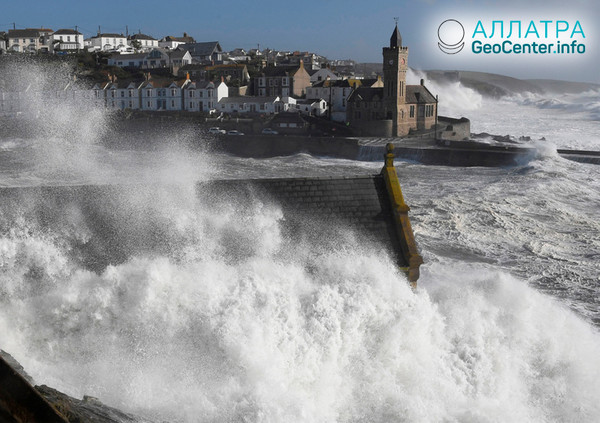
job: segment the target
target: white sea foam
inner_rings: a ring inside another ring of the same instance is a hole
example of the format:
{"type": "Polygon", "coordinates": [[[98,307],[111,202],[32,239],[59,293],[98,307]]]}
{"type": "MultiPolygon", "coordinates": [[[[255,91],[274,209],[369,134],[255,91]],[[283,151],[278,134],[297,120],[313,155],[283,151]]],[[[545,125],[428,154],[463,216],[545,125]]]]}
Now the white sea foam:
{"type": "Polygon", "coordinates": [[[439,82],[427,79],[426,74],[417,70],[409,69],[407,73],[407,84],[419,84],[421,79],[424,79],[426,86],[434,96],[439,95],[439,114],[444,116],[457,117],[469,116],[471,112],[482,107],[483,96],[472,89],[464,86],[459,82],[439,82]]]}
{"type": "Polygon", "coordinates": [[[139,256],[95,274],[78,266],[60,244],[68,234],[52,234],[24,224],[1,238],[0,251],[3,266],[0,317],[0,344],[22,362],[38,383],[45,383],[76,396],[91,394],[108,403],[155,418],[182,421],[244,420],[249,421],[384,421],[401,416],[405,421],[592,421],[599,418],[600,370],[595,359],[600,353],[600,338],[597,332],[562,306],[502,272],[456,262],[425,265],[418,293],[413,293],[390,259],[376,250],[358,245],[345,234],[336,250],[325,250],[316,245],[289,242],[280,231],[281,214],[278,209],[258,202],[242,210],[226,207],[218,215],[186,200],[177,202],[170,189],[159,203],[165,219],[174,222],[189,241],[173,247],[170,254],[139,256]],[[246,244],[242,255],[232,261],[230,239],[246,244]]]}

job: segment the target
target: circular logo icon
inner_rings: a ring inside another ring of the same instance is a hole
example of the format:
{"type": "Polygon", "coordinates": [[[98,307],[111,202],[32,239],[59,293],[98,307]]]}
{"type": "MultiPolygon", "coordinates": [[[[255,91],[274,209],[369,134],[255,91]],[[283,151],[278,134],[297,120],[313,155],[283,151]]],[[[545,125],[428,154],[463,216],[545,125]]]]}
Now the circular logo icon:
{"type": "Polygon", "coordinates": [[[438,26],[438,38],[439,40],[438,45],[441,51],[447,54],[455,54],[459,52],[463,49],[465,43],[462,41],[464,40],[465,32],[463,25],[458,21],[454,19],[447,19],[438,26]]]}

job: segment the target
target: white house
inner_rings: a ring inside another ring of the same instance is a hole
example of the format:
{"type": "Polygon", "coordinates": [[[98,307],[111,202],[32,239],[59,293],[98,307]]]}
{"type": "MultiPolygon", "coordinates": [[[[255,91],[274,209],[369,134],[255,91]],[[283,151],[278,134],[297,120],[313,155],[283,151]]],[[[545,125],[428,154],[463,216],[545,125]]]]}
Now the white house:
{"type": "Polygon", "coordinates": [[[192,63],[192,58],[191,54],[187,51],[181,50],[175,50],[173,51],[168,51],[167,54],[169,58],[169,63],[170,67],[179,69],[184,66],[192,63]]]}
{"type": "Polygon", "coordinates": [[[125,67],[140,68],[144,68],[144,62],[147,58],[148,54],[146,53],[127,54],[117,53],[113,53],[108,59],[108,65],[111,66],[125,67]]]}
{"type": "Polygon", "coordinates": [[[163,87],[163,85],[155,81],[144,81],[140,86],[140,96],[141,102],[140,106],[141,110],[166,110],[166,88],[163,87]]]}
{"type": "Polygon", "coordinates": [[[88,39],[89,45],[94,50],[99,50],[106,51],[124,49],[128,48],[127,38],[122,34],[114,34],[110,33],[100,34],[95,36],[88,39]]]}
{"type": "Polygon", "coordinates": [[[108,65],[114,66],[147,69],[165,68],[175,66],[180,67],[186,64],[190,64],[192,59],[189,53],[184,51],[171,51],[160,48],[156,48],[149,52],[130,54],[116,53],[110,56],[108,60],[108,65]]]}
{"type": "Polygon", "coordinates": [[[264,114],[274,114],[290,110],[295,102],[294,98],[274,96],[269,97],[253,96],[241,96],[239,97],[232,97],[222,98],[219,102],[218,111],[229,113],[243,113],[254,112],[264,114]]]}
{"type": "Polygon", "coordinates": [[[347,100],[353,90],[353,88],[347,80],[326,80],[315,83],[312,87],[306,87],[306,98],[320,98],[326,100],[331,111],[331,119],[335,121],[342,122],[346,121],[346,112],[347,100]]]}
{"type": "Polygon", "coordinates": [[[84,48],[84,42],[83,35],[77,31],[70,29],[59,29],[59,30],[50,35],[50,45],[55,53],[58,51],[65,51],[70,52],[77,51],[84,48]]]}
{"type": "Polygon", "coordinates": [[[188,36],[188,34],[184,32],[182,37],[167,36],[162,38],[158,43],[159,47],[168,49],[173,50],[179,46],[188,43],[194,43],[195,41],[192,37],[188,36]]]}
{"type": "Polygon", "coordinates": [[[142,51],[149,51],[155,48],[159,48],[159,41],[150,36],[145,34],[139,33],[128,37],[128,44],[135,49],[135,44],[139,43],[139,49],[142,51]]]}
{"type": "Polygon", "coordinates": [[[312,116],[324,116],[327,112],[328,105],[326,101],[322,99],[300,99],[296,100],[296,104],[295,108],[305,115],[312,116]]]}
{"type": "Polygon", "coordinates": [[[133,82],[114,82],[107,84],[104,88],[107,108],[122,110],[126,109],[139,109],[140,107],[139,86],[142,84],[137,84],[133,82]]]}
{"type": "Polygon", "coordinates": [[[223,82],[221,82],[216,85],[212,82],[204,81],[192,82],[185,87],[184,91],[184,109],[188,111],[198,111],[209,112],[216,109],[221,99],[228,97],[228,86],[223,82]]]}
{"type": "Polygon", "coordinates": [[[28,28],[26,29],[17,29],[9,30],[7,36],[8,41],[7,50],[18,52],[29,52],[33,53],[39,51],[49,51],[49,47],[46,44],[47,38],[53,31],[49,29],[36,29],[28,28]]]}

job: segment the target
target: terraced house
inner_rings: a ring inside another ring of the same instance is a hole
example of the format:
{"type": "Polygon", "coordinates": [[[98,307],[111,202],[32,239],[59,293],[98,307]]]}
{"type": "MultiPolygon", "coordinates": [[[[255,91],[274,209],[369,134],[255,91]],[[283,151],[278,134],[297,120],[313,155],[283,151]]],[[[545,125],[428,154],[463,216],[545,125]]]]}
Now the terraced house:
{"type": "Polygon", "coordinates": [[[47,43],[48,38],[53,32],[53,30],[41,28],[39,29],[27,28],[25,29],[17,29],[9,30],[7,37],[8,41],[7,50],[18,52],[28,52],[32,53],[40,51],[44,52],[48,52],[50,49],[47,43]]]}

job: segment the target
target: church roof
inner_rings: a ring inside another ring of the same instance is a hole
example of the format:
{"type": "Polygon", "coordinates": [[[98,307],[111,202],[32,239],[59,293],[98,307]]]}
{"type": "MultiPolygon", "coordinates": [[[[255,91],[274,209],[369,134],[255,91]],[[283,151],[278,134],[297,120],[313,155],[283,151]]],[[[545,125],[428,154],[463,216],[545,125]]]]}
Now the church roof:
{"type": "Polygon", "coordinates": [[[383,88],[358,87],[352,93],[348,99],[348,102],[361,101],[365,101],[369,102],[376,101],[382,101],[383,97],[383,88]]]}
{"type": "Polygon", "coordinates": [[[422,85],[406,85],[406,103],[435,103],[436,99],[426,87],[422,85]]]}
{"type": "Polygon", "coordinates": [[[390,47],[402,47],[402,38],[397,26],[398,25],[396,25],[393,33],[390,39],[390,47]]]}

